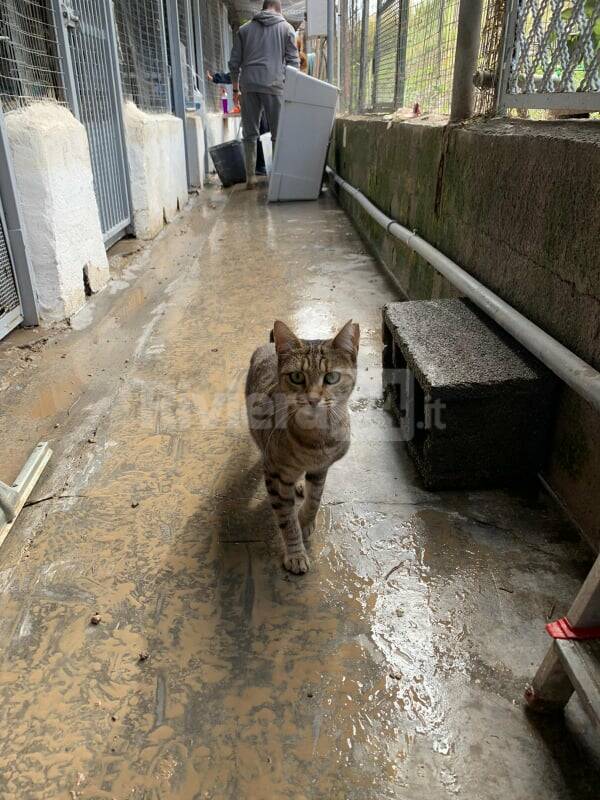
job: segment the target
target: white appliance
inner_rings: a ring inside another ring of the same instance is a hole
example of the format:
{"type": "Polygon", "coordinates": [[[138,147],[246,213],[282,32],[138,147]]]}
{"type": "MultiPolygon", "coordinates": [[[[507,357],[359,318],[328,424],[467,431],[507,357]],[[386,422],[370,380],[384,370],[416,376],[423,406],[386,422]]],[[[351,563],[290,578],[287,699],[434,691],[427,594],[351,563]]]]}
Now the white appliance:
{"type": "Polygon", "coordinates": [[[306,15],[307,27],[306,34],[308,37],[323,36],[327,36],[327,0],[306,0],[306,15]]]}
{"type": "Polygon", "coordinates": [[[270,179],[268,197],[269,202],[300,200],[313,200],[318,198],[321,186],[328,145],[335,116],[338,94],[338,89],[330,84],[316,79],[288,66],[286,70],[284,97],[270,179]]]}

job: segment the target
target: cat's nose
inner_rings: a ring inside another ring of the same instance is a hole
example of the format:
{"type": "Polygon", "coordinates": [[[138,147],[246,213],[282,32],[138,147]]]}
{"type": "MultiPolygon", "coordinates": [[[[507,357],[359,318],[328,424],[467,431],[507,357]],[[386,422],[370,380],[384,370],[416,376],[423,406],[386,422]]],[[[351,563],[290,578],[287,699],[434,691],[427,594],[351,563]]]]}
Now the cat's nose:
{"type": "Polygon", "coordinates": [[[314,395],[308,394],[307,397],[308,401],[311,406],[315,407],[319,404],[320,400],[320,396],[318,395],[314,395]]]}

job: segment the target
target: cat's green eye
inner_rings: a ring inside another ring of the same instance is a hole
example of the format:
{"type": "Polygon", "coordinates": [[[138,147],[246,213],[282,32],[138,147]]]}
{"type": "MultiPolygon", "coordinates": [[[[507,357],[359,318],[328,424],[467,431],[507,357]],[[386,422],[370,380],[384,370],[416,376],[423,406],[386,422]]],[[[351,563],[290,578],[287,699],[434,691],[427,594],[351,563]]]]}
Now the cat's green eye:
{"type": "Polygon", "coordinates": [[[296,371],[288,374],[290,382],[296,385],[300,385],[304,383],[305,380],[303,372],[296,371]]]}
{"type": "Polygon", "coordinates": [[[324,379],[324,383],[331,385],[335,384],[339,382],[341,378],[341,374],[339,372],[333,371],[325,374],[324,379]]]}

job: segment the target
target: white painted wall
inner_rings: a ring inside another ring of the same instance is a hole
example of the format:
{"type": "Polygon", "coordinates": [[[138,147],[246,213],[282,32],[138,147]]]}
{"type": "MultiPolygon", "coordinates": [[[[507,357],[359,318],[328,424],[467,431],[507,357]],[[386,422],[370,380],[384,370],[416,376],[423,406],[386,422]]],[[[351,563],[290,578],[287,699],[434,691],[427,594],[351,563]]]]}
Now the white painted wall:
{"type": "Polygon", "coordinates": [[[200,116],[192,113],[187,115],[186,119],[190,161],[189,165],[190,175],[190,185],[195,187],[200,188],[204,185],[205,171],[205,142],[204,125],[200,116]]]}
{"type": "Polygon", "coordinates": [[[164,223],[172,220],[179,209],[183,208],[188,199],[184,141],[182,120],[168,114],[152,114],[142,111],[133,102],[126,102],[124,106],[125,133],[131,183],[134,233],[139,239],[152,239],[161,229],[164,223]]]}
{"type": "Polygon", "coordinates": [[[109,277],[108,263],[103,241],[94,189],[87,136],[85,129],[66,108],[50,102],[43,102],[6,114],[6,124],[14,168],[18,197],[28,249],[36,280],[41,318],[50,321],[65,319],[75,313],[85,302],[84,268],[87,272],[92,292],[104,287],[109,277]]]}
{"type": "MultiPolygon", "coordinates": [[[[208,148],[237,138],[241,123],[240,116],[226,117],[219,113],[208,113],[204,115],[204,122],[206,129],[206,144],[208,148]]],[[[215,172],[214,166],[209,156],[209,172],[215,172]]]]}

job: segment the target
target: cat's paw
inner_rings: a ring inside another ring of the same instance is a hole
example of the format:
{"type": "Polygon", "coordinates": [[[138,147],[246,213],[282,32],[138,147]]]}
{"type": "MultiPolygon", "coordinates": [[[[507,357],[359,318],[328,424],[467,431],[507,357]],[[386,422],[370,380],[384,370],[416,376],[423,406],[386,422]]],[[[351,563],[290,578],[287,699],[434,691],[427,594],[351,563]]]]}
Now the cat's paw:
{"type": "Polygon", "coordinates": [[[303,574],[309,571],[310,567],[310,563],[306,553],[296,553],[291,555],[286,553],[283,559],[283,564],[286,570],[295,574],[303,574]]]}

